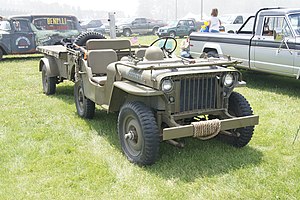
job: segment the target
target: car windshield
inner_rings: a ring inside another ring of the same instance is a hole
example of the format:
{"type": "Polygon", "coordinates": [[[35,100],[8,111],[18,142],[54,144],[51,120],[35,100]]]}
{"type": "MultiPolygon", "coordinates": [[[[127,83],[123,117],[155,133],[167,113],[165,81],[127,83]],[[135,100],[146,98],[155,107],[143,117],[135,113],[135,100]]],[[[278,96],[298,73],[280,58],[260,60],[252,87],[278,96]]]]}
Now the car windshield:
{"type": "Polygon", "coordinates": [[[167,22],[167,26],[168,26],[172,27],[177,25],[178,21],[169,21],[167,22]]]}
{"type": "Polygon", "coordinates": [[[292,27],[295,32],[297,36],[300,36],[300,13],[296,13],[298,14],[291,14],[289,15],[289,19],[291,23],[292,27]]]}
{"type": "Polygon", "coordinates": [[[11,30],[10,23],[7,21],[0,21],[0,30],[2,30],[6,31],[11,30]]]}

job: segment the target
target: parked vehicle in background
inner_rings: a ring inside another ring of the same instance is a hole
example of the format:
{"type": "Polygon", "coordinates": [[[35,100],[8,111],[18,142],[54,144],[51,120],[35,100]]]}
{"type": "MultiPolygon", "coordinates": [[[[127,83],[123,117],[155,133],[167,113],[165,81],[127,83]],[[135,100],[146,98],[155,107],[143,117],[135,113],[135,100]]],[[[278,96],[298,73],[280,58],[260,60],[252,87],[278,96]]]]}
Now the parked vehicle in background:
{"type": "Polygon", "coordinates": [[[11,18],[5,19],[7,18],[2,18],[2,21],[0,21],[0,60],[2,59],[3,55],[14,54],[23,54],[34,53],[36,50],[36,46],[35,35],[30,25],[30,24],[29,20],[25,19],[11,18]]]}
{"type": "Polygon", "coordinates": [[[192,19],[181,19],[183,20],[176,21],[164,27],[159,28],[157,34],[159,37],[168,36],[174,37],[177,36],[182,37],[190,35],[193,32],[199,30],[204,23],[205,22],[197,22],[196,20],[192,19]]]}
{"type": "Polygon", "coordinates": [[[82,32],[82,28],[81,28],[78,20],[75,16],[71,15],[52,15],[46,14],[48,15],[22,15],[14,16],[14,18],[22,18],[27,19],[31,22],[32,28],[36,36],[36,45],[48,45],[59,44],[62,38],[75,38],[82,32]]]}
{"type": "Polygon", "coordinates": [[[128,37],[129,36],[132,34],[156,34],[159,28],[166,25],[163,21],[159,20],[150,19],[144,18],[136,18],[132,21],[126,22],[128,23],[123,23],[117,22],[116,24],[117,28],[116,29],[117,35],[123,35],[128,37]]]}
{"type": "Polygon", "coordinates": [[[220,19],[224,28],[224,32],[231,33],[235,33],[241,26],[251,15],[252,14],[248,14],[244,13],[245,14],[227,14],[220,16],[220,19]]]}
{"type": "Polygon", "coordinates": [[[192,33],[190,37],[190,42],[191,44],[190,51],[193,57],[198,57],[204,52],[213,56],[226,55],[230,55],[233,59],[237,59],[243,62],[236,67],[252,70],[296,78],[300,79],[300,55],[299,51],[300,41],[300,9],[265,8],[258,11],[255,16],[251,16],[241,27],[236,34],[220,34],[192,33]]]}
{"type": "Polygon", "coordinates": [[[94,31],[92,30],[91,29],[92,29],[101,27],[103,24],[101,20],[86,20],[81,22],[80,21],[80,25],[84,32],[85,31],[86,31],[90,29],[91,31],[94,31]]]}
{"type": "Polygon", "coordinates": [[[68,15],[22,15],[18,16],[14,16],[9,18],[2,18],[0,21],[0,60],[3,55],[14,54],[25,54],[32,53],[36,52],[36,46],[41,45],[48,45],[59,44],[62,39],[67,38],[74,38],[78,36],[81,32],[81,28],[76,17],[68,15]]]}
{"type": "Polygon", "coordinates": [[[90,31],[97,32],[103,34],[107,33],[106,32],[105,28],[106,26],[106,24],[104,24],[103,25],[102,20],[89,20],[81,22],[80,21],[81,28],[82,26],[83,31],[90,31]]]}

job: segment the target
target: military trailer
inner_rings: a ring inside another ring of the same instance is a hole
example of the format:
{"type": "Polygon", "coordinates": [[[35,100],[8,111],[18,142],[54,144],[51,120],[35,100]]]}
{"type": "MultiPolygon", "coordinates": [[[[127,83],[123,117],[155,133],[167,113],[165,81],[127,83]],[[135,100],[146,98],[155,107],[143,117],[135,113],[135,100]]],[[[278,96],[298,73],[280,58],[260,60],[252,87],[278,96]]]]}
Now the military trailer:
{"type": "Polygon", "coordinates": [[[37,49],[45,54],[39,64],[39,69],[42,73],[43,89],[45,94],[49,95],[55,93],[56,84],[66,79],[74,81],[74,89],[75,103],[78,115],[84,118],[93,118],[95,113],[95,104],[99,105],[108,113],[114,112],[118,113],[117,128],[122,150],[130,162],[140,165],[151,165],[158,159],[160,142],[167,141],[178,146],[181,145],[181,138],[193,137],[205,140],[218,137],[236,147],[242,147],[248,144],[252,137],[254,126],[258,124],[259,117],[254,114],[247,100],[240,94],[232,90],[236,87],[245,85],[241,78],[240,72],[233,68],[238,62],[225,57],[219,58],[208,58],[204,55],[198,59],[187,59],[173,56],[178,42],[172,37],[158,38],[148,48],[138,48],[134,50],[128,39],[93,39],[87,40],[86,45],[77,49],[61,46],[44,46],[37,49]],[[174,44],[172,49],[166,48],[171,39],[174,44]]]}

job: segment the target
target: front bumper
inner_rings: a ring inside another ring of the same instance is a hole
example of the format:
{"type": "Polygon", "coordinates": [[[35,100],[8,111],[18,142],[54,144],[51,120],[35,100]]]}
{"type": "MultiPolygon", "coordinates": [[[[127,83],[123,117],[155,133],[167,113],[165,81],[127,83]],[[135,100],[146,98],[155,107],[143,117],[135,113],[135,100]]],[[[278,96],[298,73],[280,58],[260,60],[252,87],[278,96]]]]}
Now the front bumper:
{"type": "MultiPolygon", "coordinates": [[[[224,131],[227,130],[240,128],[244,127],[257,125],[259,122],[259,117],[256,115],[252,115],[250,116],[238,117],[227,119],[220,120],[221,124],[221,126],[220,131],[224,131]]],[[[163,140],[168,140],[185,137],[190,137],[195,135],[195,129],[194,125],[190,124],[192,125],[188,125],[176,127],[167,128],[163,129],[163,140]]],[[[201,120],[200,122],[197,123],[201,123],[201,120]]]]}

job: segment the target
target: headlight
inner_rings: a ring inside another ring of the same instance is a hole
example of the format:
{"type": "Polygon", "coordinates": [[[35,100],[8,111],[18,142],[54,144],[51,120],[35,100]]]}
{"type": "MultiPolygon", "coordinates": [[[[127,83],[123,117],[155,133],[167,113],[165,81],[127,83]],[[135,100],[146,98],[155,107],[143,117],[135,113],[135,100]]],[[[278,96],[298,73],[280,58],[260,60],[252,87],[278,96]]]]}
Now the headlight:
{"type": "Polygon", "coordinates": [[[226,74],[226,76],[224,78],[224,85],[227,87],[231,87],[233,85],[234,81],[234,76],[231,74],[230,73],[226,74]]]}
{"type": "Polygon", "coordinates": [[[166,93],[170,92],[173,88],[173,81],[171,79],[167,79],[163,81],[161,85],[162,89],[162,91],[166,93]]]}

